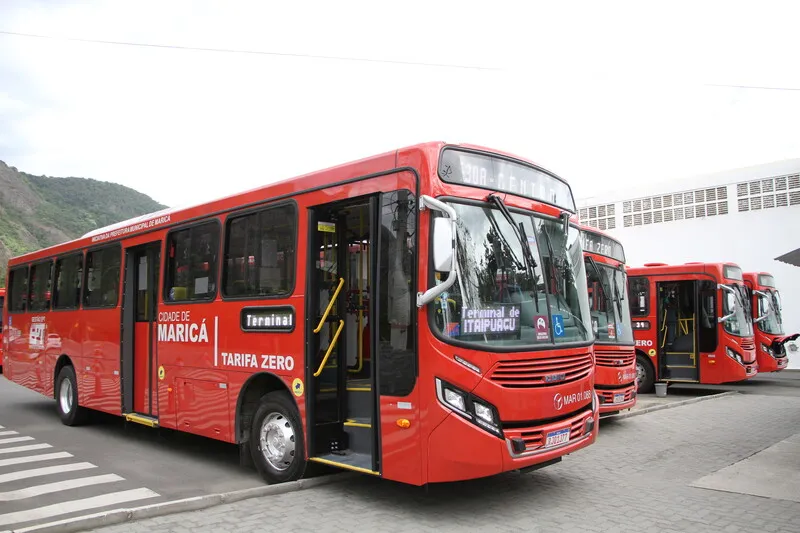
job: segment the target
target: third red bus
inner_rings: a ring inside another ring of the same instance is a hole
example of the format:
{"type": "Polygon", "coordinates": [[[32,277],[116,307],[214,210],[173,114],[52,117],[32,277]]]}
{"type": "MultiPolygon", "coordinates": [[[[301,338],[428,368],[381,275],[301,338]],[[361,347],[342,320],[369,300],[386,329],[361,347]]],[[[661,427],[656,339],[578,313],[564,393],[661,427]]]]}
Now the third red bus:
{"type": "Polygon", "coordinates": [[[760,373],[781,371],[788,366],[788,355],[785,348],[785,343],[799,338],[797,333],[789,335],[785,333],[783,325],[781,296],[776,286],[774,277],[766,272],[749,272],[744,274],[744,281],[747,287],[751,302],[758,367],[760,373]]]}

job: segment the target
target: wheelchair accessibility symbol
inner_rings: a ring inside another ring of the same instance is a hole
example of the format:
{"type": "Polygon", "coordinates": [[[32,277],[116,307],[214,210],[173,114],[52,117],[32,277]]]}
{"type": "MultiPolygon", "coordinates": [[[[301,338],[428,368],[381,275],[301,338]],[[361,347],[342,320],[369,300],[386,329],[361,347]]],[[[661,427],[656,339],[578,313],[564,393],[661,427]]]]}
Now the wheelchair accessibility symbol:
{"type": "Polygon", "coordinates": [[[553,323],[553,332],[555,337],[563,337],[565,333],[564,328],[564,320],[562,315],[553,315],[552,319],[553,323]]]}

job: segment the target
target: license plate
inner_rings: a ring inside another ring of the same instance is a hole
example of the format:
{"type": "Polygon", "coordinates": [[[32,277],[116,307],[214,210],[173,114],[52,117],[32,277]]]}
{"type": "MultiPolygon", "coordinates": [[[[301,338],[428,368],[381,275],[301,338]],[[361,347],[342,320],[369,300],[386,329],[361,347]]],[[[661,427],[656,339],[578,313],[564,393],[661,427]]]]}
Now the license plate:
{"type": "Polygon", "coordinates": [[[569,427],[564,429],[554,431],[547,433],[546,437],[545,448],[551,447],[566,443],[569,441],[570,431],[569,427]]]}
{"type": "Polygon", "coordinates": [[[623,393],[615,393],[613,403],[615,404],[620,403],[624,403],[625,399],[625,394],[623,393]]]}

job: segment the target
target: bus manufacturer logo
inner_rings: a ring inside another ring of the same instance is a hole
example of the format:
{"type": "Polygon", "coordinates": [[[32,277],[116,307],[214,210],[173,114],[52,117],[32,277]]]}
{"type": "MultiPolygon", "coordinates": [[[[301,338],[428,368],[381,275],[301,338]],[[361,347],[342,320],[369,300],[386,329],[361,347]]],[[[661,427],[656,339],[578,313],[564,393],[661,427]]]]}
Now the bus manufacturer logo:
{"type": "Polygon", "coordinates": [[[545,376],[545,383],[553,383],[562,381],[566,378],[566,374],[564,373],[558,373],[556,374],[552,374],[545,376]]]}

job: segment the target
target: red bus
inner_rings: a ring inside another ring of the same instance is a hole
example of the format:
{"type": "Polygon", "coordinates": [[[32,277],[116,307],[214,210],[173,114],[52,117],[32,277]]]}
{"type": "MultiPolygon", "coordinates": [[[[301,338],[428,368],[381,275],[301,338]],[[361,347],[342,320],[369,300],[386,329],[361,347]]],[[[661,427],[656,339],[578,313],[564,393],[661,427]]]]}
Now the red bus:
{"type": "Polygon", "coordinates": [[[788,364],[788,355],[785,349],[785,343],[797,339],[800,334],[786,335],[783,328],[781,298],[772,275],[765,272],[751,272],[744,274],[744,281],[747,287],[751,299],[752,315],[754,326],[757,357],[759,372],[776,372],[785,369],[788,364]]]}
{"type": "Polygon", "coordinates": [[[663,263],[649,263],[642,267],[628,269],[629,294],[637,356],[637,371],[639,375],[639,393],[650,392],[656,381],[716,384],[742,381],[756,375],[758,370],[756,359],[750,305],[741,268],[731,263],[697,263],[667,265],[663,263]]]}
{"type": "Polygon", "coordinates": [[[594,345],[595,361],[595,390],[598,396],[601,414],[610,414],[631,408],[636,404],[637,388],[637,369],[630,309],[627,300],[627,280],[624,250],[620,242],[592,227],[582,227],[581,231],[588,285],[590,311],[595,341],[594,345]]]}
{"type": "Polygon", "coordinates": [[[7,378],[53,398],[64,424],[80,424],[89,409],[120,415],[131,422],[180,430],[240,445],[268,483],[301,478],[309,463],[322,463],[416,485],[474,478],[544,466],[595,442],[598,416],[586,279],[578,228],[569,221],[576,208],[570,186],[559,177],[521,158],[473,146],[426,142],[185,209],[167,210],[90,233],[77,240],[10,260],[7,328],[20,332],[7,343],[7,378]]]}

